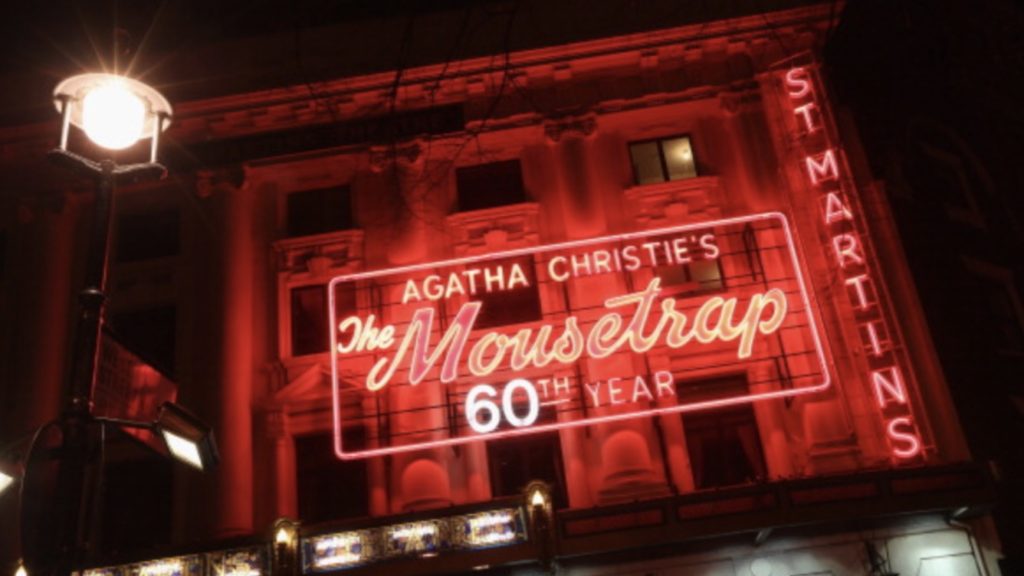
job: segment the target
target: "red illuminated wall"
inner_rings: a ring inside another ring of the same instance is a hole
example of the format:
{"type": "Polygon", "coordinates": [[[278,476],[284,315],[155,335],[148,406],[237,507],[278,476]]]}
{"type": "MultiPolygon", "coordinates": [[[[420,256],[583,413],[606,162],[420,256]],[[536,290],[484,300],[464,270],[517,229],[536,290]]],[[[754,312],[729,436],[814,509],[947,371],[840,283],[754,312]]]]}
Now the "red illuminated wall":
{"type": "MultiPolygon", "coordinates": [[[[344,443],[346,423],[366,423],[363,449],[382,449],[400,432],[425,449],[370,456],[346,473],[365,475],[367,512],[372,516],[490,500],[499,484],[485,442],[448,443],[464,432],[465,401],[474,379],[442,384],[434,371],[422,383],[368,391],[365,374],[378,355],[355,362],[293,336],[304,321],[296,312],[299,289],[325,290],[331,280],[407,268],[392,287],[362,290],[354,299],[356,313],[403,327],[417,307],[401,305],[401,278],[415,277],[415,267],[445,261],[530,253],[537,247],[681,227],[714,228],[714,223],[776,213],[786,222],[759,240],[771,249],[756,263],[742,228],[723,230],[721,280],[706,291],[690,277],[675,284],[693,310],[712,298],[740,298],[738,305],[776,286],[786,293],[797,325],[791,334],[763,334],[749,363],[724,341],[680,351],[661,344],[640,354],[626,348],[606,361],[574,360],[523,374],[505,368],[485,375],[497,388],[517,377],[571,378],[578,383],[670,372],[673,386],[716,381],[732,401],[696,403],[680,415],[678,393],[649,398],[627,391],[638,417],[623,418],[609,395],[590,412],[547,416],[569,507],[582,508],[697,491],[708,466],[693,440],[736,431],[733,449],[752,462],[744,480],[761,482],[897,466],[924,466],[967,458],[879,184],[868,179],[855,133],[840,122],[811,49],[827,26],[827,7],[512,53],[507,64],[485,57],[405,70],[392,96],[393,72],[326,81],[318,91],[334,107],[330,115],[304,86],[182,103],[171,136],[186,148],[237,143],[246,137],[324,125],[336,114],[353,121],[379,122],[389,108],[396,114],[453,106],[465,116],[459,128],[382,143],[368,140],[369,129],[349,127],[352,141],[306,151],[299,137],[234,149],[250,154],[239,164],[173,172],[173,185],[145,190],[182,209],[182,247],[175,260],[121,267],[112,277],[123,294],[139,286],[177,305],[179,400],[214,423],[224,459],[216,478],[180,477],[176,495],[194,495],[217,514],[178,512],[175,535],[252,533],[279,516],[300,517],[306,438],[337,432],[344,443]],[[524,198],[509,204],[459,211],[460,169],[517,159],[524,198]],[[343,189],[351,196],[351,227],[289,235],[289,201],[302,191],[343,189]],[[630,145],[679,136],[689,137],[693,175],[638,185],[630,145]]],[[[543,266],[535,270],[541,318],[490,330],[511,334],[525,326],[562,325],[570,314],[593,323],[610,297],[637,291],[666,271],[667,259],[641,271],[567,283],[552,282],[543,266]]],[[[67,263],[51,253],[36,276],[51,277],[67,263]]],[[[43,412],[53,399],[40,393],[33,409],[43,412]]],[[[444,330],[439,316],[430,340],[435,346],[444,330]]],[[[324,491],[359,485],[339,478],[324,491]]],[[[450,321],[463,301],[455,299],[445,313],[450,321]]],[[[55,380],[38,361],[38,379],[55,380]]],[[[73,236],[60,221],[57,241],[73,236]]]]}

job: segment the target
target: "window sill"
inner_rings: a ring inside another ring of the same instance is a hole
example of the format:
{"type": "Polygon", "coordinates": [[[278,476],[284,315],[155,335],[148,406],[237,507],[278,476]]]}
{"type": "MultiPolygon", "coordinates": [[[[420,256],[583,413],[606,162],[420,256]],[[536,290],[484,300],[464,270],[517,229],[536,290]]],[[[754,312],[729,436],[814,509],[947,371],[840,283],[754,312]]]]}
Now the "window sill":
{"type": "Polygon", "coordinates": [[[326,258],[326,269],[350,268],[363,262],[364,231],[360,229],[351,229],[314,235],[282,239],[273,243],[277,271],[295,274],[311,272],[315,273],[314,258],[319,257],[326,258]]]}

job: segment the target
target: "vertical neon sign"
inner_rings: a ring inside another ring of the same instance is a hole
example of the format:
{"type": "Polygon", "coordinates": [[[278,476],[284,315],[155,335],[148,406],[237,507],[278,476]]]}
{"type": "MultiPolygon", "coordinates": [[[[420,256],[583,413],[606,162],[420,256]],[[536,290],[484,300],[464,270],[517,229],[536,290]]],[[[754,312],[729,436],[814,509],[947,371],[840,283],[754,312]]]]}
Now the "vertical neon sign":
{"type": "Polygon", "coordinates": [[[827,238],[826,251],[846,290],[847,299],[858,320],[858,331],[865,354],[868,382],[878,408],[881,412],[892,456],[898,459],[910,459],[921,455],[923,446],[909,399],[907,384],[909,372],[898,354],[898,334],[890,328],[883,311],[883,294],[875,285],[878,270],[872,270],[867,255],[870,251],[860,231],[865,229],[863,215],[858,213],[854,199],[855,191],[850,183],[849,165],[831,133],[832,120],[826,102],[819,98],[819,85],[816,69],[810,65],[795,65],[787,68],[779,78],[791,114],[787,123],[792,141],[798,145],[800,168],[806,182],[817,195],[820,203],[820,224],[827,238]]]}

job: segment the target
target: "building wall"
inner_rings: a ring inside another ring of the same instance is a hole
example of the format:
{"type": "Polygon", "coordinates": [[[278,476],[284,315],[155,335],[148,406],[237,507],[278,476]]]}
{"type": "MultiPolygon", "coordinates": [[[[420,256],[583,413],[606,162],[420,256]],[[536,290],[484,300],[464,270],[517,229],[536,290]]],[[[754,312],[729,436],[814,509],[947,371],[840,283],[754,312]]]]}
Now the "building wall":
{"type": "MultiPolygon", "coordinates": [[[[177,471],[174,497],[174,538],[180,542],[258,532],[279,516],[301,517],[302,438],[335,432],[330,359],[328,353],[295,354],[293,300],[296,288],[323,285],[339,275],[766,212],[781,211],[793,227],[800,272],[809,285],[810,314],[822,328],[832,387],[819,393],[750,405],[765,464],[751,482],[770,482],[896,467],[936,466],[969,459],[887,209],[877,186],[859,163],[862,152],[850,129],[836,125],[813,51],[828,29],[828,9],[819,7],[520,52],[372,75],[338,79],[310,92],[308,85],[179,104],[166,155],[172,177],[161,184],[121,191],[118,214],[141,219],[176,210],[179,234],[176,252],[132,263],[114,262],[110,317],[173,305],[171,359],[181,401],[214,425],[222,454],[221,467],[212,477],[177,471]],[[457,211],[459,170],[518,159],[525,201],[473,211],[457,211]],[[636,184],[629,144],[688,135],[697,175],[661,183],[636,184]],[[351,227],[314,234],[289,235],[289,205],[299,193],[347,187],[351,197],[351,227]],[[315,146],[316,125],[331,123],[350,126],[335,146],[315,146]],[[463,122],[450,131],[430,111],[460,108],[463,122]],[[402,113],[427,109],[426,129],[401,127],[402,113]],[[861,302],[852,279],[870,275],[870,298],[861,302]],[[884,331],[881,344],[864,340],[868,325],[884,331]],[[797,106],[815,103],[813,130],[797,106]],[[822,154],[835,152],[831,169],[822,154]]],[[[686,441],[688,415],[668,414],[557,432],[567,509],[581,509],[694,492],[700,485],[686,441]]],[[[373,517],[491,500],[498,480],[482,443],[373,458],[334,472],[367,476],[366,512],[373,517]]],[[[962,531],[934,526],[891,536],[886,546],[918,547],[923,539],[948,539],[952,548],[942,561],[976,563],[962,531]]],[[[717,371],[655,349],[647,360],[704,377],[737,372],[726,349],[711,348],[717,371]]],[[[32,413],[51,413],[58,384],[54,365],[35,360],[24,367],[48,394],[31,394],[32,413]]],[[[405,410],[442,403],[438,386],[386,391],[388,402],[405,410]]],[[[861,545],[845,535],[821,545],[823,569],[842,571],[861,545]]],[[[58,294],[76,284],[67,271],[74,253],[49,250],[40,277],[58,276],[58,294]]],[[[49,314],[37,351],[60,356],[61,309],[35,304],[49,314]]],[[[594,284],[564,297],[566,302],[599,307],[609,286],[594,284]]],[[[555,294],[543,293],[541,304],[556,322],[570,312],[555,294]]],[[[50,242],[68,241],[71,223],[59,224],[50,242]]],[[[349,490],[353,477],[339,476],[326,490],[349,490]]],[[[15,227],[19,243],[36,227],[15,227]]],[[[768,373],[750,373],[749,381],[770,379],[768,373]]],[[[414,423],[430,416],[395,416],[414,423]]],[[[372,399],[353,410],[373,410],[372,399]]],[[[12,366],[24,359],[11,351],[12,366]]]]}

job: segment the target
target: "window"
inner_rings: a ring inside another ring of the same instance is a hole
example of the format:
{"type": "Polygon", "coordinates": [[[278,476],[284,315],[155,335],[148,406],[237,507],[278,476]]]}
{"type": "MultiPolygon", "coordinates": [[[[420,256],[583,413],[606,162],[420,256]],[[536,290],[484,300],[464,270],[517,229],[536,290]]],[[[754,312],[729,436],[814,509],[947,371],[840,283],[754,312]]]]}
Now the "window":
{"type": "Polygon", "coordinates": [[[351,229],[353,226],[350,189],[347,185],[289,193],[287,197],[287,237],[304,236],[351,229]]]}
{"type": "Polygon", "coordinates": [[[116,313],[111,316],[111,328],[120,343],[147,362],[169,376],[173,377],[175,368],[177,311],[173,304],[153,308],[116,313]]]}
{"type": "MultiPolygon", "coordinates": [[[[327,352],[329,345],[328,315],[326,286],[320,284],[293,288],[290,295],[291,303],[291,355],[295,356],[327,352]]],[[[335,294],[336,308],[340,311],[356,309],[356,299],[355,286],[351,284],[337,284],[335,294]]]]}
{"type": "Polygon", "coordinates": [[[132,262],[176,256],[179,252],[179,233],[180,221],[178,209],[170,209],[151,213],[131,214],[123,214],[118,217],[116,252],[116,261],[121,262],[132,262]]]}
{"type": "Polygon", "coordinates": [[[457,211],[477,210],[527,202],[523,183],[520,163],[518,159],[460,168],[456,169],[457,201],[457,211]]]}
{"type": "Polygon", "coordinates": [[[685,435],[696,487],[702,489],[727,486],[752,482],[765,477],[766,471],[756,419],[752,405],[747,404],[713,410],[686,413],[683,419],[685,435]]]}
{"type": "MultiPolygon", "coordinates": [[[[335,456],[333,433],[295,437],[296,475],[300,518],[308,523],[364,517],[369,515],[369,496],[366,460],[344,461],[335,456]]],[[[364,427],[349,427],[344,429],[343,444],[355,450],[366,447],[366,431],[364,427]]]]}
{"type": "Polygon", "coordinates": [[[513,266],[517,265],[525,274],[528,286],[518,286],[510,290],[481,291],[472,299],[483,303],[475,325],[476,329],[488,328],[520,323],[537,321],[542,318],[542,310],[532,256],[522,258],[510,259],[497,261],[487,265],[490,270],[502,269],[507,283],[513,266]]]}
{"type": "Polygon", "coordinates": [[[690,178],[697,176],[696,167],[689,137],[685,136],[667,138],[633,143],[629,145],[629,149],[632,162],[635,184],[640,185],[690,178]]]}
{"type": "Polygon", "coordinates": [[[563,471],[559,433],[547,433],[535,435],[488,441],[487,447],[492,495],[496,497],[519,495],[529,482],[541,479],[551,487],[553,503],[556,509],[566,508],[568,504],[563,471]]]}
{"type": "Polygon", "coordinates": [[[661,278],[663,288],[674,288],[679,290],[674,294],[690,295],[722,291],[725,287],[725,283],[720,258],[705,260],[696,260],[686,264],[661,266],[655,270],[655,274],[661,278]]]}

